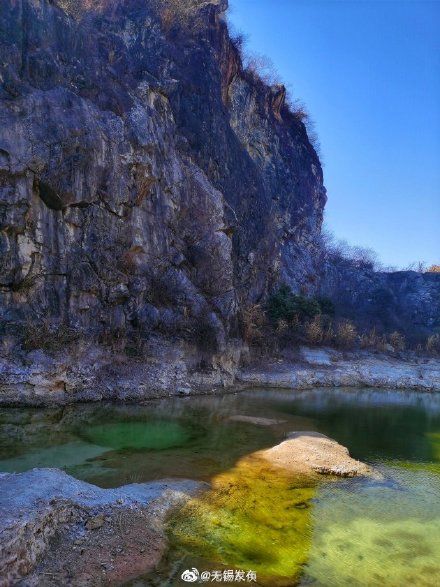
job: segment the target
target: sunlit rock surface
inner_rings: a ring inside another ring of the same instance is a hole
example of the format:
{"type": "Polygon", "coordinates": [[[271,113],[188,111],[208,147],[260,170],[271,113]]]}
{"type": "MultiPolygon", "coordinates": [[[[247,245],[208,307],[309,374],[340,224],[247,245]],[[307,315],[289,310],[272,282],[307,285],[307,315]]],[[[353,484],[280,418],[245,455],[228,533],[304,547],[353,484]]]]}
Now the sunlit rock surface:
{"type": "Polygon", "coordinates": [[[371,468],[361,462],[350,457],[348,449],[335,441],[318,432],[302,431],[289,434],[288,439],[276,446],[260,453],[260,457],[266,460],[273,465],[294,473],[332,475],[343,477],[351,477],[369,475],[373,474],[371,468]]]}
{"type": "Polygon", "coordinates": [[[72,2],[65,0],[3,0],[0,11],[0,327],[12,338],[25,323],[66,323],[86,337],[109,338],[152,334],[183,338],[223,350],[229,339],[237,336],[237,312],[241,303],[258,299],[281,278],[296,288],[314,289],[317,242],[326,197],[319,159],[308,139],[304,124],[287,110],[283,86],[269,87],[244,72],[238,52],[230,39],[224,17],[227,2],[192,2],[188,21],[175,2],[171,15],[158,8],[155,0],[72,2]]]}
{"type": "Polygon", "coordinates": [[[342,353],[330,349],[326,350],[307,349],[303,347],[298,357],[277,361],[267,361],[263,366],[257,364],[242,368],[238,373],[237,380],[246,385],[275,387],[289,389],[305,389],[322,386],[335,387],[373,387],[393,389],[412,389],[424,391],[440,391],[440,364],[438,359],[413,357],[399,358],[382,354],[376,355],[366,352],[350,352],[342,353]]]}
{"type": "Polygon", "coordinates": [[[130,485],[115,489],[102,489],[76,479],[57,469],[35,469],[18,475],[8,474],[0,475],[0,576],[2,585],[13,585],[22,577],[31,574],[26,580],[28,585],[58,585],[62,584],[83,585],[95,581],[99,577],[106,583],[122,582],[146,572],[155,567],[163,554],[166,544],[163,529],[164,515],[173,507],[181,503],[204,485],[190,481],[166,481],[130,485]],[[41,567],[36,568],[42,559],[41,567]]]}

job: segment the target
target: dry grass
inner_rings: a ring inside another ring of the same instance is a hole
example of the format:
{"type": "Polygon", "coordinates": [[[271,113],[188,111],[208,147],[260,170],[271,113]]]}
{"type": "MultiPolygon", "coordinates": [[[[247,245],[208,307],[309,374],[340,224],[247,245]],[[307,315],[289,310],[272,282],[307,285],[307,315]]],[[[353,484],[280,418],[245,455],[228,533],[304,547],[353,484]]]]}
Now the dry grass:
{"type": "Polygon", "coordinates": [[[428,338],[426,342],[426,350],[430,353],[440,353],[440,334],[436,334],[429,337],[428,338]]]}
{"type": "Polygon", "coordinates": [[[259,304],[254,304],[242,311],[241,320],[244,340],[250,345],[254,345],[259,343],[263,340],[268,323],[266,315],[261,305],[259,304]]]}
{"type": "Polygon", "coordinates": [[[387,352],[389,344],[395,351],[404,351],[407,347],[407,342],[405,337],[401,332],[395,331],[388,335],[379,335],[374,327],[370,332],[362,334],[360,337],[360,346],[364,349],[373,349],[382,352],[387,352]]]}
{"type": "Polygon", "coordinates": [[[397,331],[395,331],[389,335],[389,342],[394,349],[400,351],[404,351],[406,347],[406,341],[405,336],[401,333],[397,331]]]}
{"type": "Polygon", "coordinates": [[[382,351],[384,348],[384,338],[378,334],[374,327],[371,331],[364,333],[359,337],[360,345],[361,349],[372,349],[382,351]]]}
{"type": "Polygon", "coordinates": [[[345,320],[337,324],[335,338],[336,345],[343,348],[353,348],[357,342],[358,336],[356,327],[350,320],[345,320]]]}
{"type": "Polygon", "coordinates": [[[304,333],[306,340],[309,344],[316,345],[323,344],[326,334],[322,319],[320,315],[314,317],[311,321],[306,324],[304,329],[304,333]]]}
{"type": "Polygon", "coordinates": [[[190,27],[193,32],[199,25],[196,18],[197,8],[202,5],[202,0],[153,0],[153,5],[159,16],[164,30],[168,32],[175,26],[186,28],[190,27]]]}

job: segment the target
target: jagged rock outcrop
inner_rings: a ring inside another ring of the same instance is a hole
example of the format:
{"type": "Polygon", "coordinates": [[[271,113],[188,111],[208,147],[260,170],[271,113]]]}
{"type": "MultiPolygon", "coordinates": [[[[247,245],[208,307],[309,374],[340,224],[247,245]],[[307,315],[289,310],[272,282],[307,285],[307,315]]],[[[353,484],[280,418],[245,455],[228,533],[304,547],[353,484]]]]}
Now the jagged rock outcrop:
{"type": "Polygon", "coordinates": [[[316,288],[316,245],[326,198],[319,159],[309,141],[303,124],[287,109],[283,86],[269,87],[243,69],[239,53],[230,38],[224,18],[226,0],[172,2],[168,0],[3,0],[0,7],[0,323],[3,333],[22,332],[23,323],[39,328],[43,320],[68,326],[88,337],[148,337],[153,333],[198,341],[203,348],[223,349],[230,338],[237,337],[237,314],[240,306],[259,299],[280,280],[307,291],[316,288]]]}

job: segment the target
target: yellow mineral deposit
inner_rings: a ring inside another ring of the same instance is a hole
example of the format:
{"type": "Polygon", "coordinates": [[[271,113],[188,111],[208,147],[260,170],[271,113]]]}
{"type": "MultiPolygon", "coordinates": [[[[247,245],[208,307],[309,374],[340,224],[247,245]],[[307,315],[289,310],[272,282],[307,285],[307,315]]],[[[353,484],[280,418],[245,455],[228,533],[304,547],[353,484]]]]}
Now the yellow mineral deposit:
{"type": "Polygon", "coordinates": [[[300,575],[303,565],[307,562],[312,538],[311,514],[317,485],[322,478],[322,474],[314,469],[314,465],[327,468],[326,472],[338,476],[341,469],[349,476],[369,473],[368,467],[350,458],[345,448],[325,436],[307,433],[300,433],[271,449],[259,451],[243,458],[231,469],[214,477],[209,490],[191,500],[170,522],[170,537],[172,548],[183,554],[189,550],[208,568],[222,568],[222,564],[232,568],[252,569],[257,572],[259,584],[276,587],[291,585],[300,575]]]}

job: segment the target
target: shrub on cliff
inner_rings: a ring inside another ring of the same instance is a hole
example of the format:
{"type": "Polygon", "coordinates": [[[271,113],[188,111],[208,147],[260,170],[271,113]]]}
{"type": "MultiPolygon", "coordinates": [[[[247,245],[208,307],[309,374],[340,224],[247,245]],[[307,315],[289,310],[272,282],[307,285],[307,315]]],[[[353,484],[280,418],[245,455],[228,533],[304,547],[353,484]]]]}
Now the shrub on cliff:
{"type": "Polygon", "coordinates": [[[335,306],[333,302],[328,298],[322,297],[320,297],[316,299],[320,307],[322,315],[323,314],[329,316],[334,316],[335,314],[335,306]]]}
{"type": "Polygon", "coordinates": [[[304,342],[313,346],[318,346],[322,345],[331,346],[335,343],[335,335],[333,322],[330,316],[325,314],[321,314],[316,316],[312,319],[306,322],[303,328],[303,334],[304,342]]]}
{"type": "Polygon", "coordinates": [[[288,285],[283,284],[277,291],[268,298],[266,310],[268,315],[272,322],[276,324],[281,320],[290,322],[296,317],[301,321],[308,318],[312,318],[322,313],[322,309],[318,300],[313,298],[308,298],[293,293],[288,285]]]}
{"type": "Polygon", "coordinates": [[[197,18],[197,9],[204,5],[202,0],[152,0],[151,5],[153,9],[158,15],[165,31],[170,31],[174,26],[181,27],[188,32],[191,29],[193,31],[199,28],[201,23],[197,18]]]}
{"type": "Polygon", "coordinates": [[[381,271],[383,268],[379,262],[377,253],[372,249],[364,247],[350,245],[347,241],[338,239],[335,236],[327,227],[323,227],[320,237],[321,245],[321,249],[325,259],[329,262],[338,266],[342,265],[351,267],[355,269],[367,271],[381,271]]]}
{"type": "Polygon", "coordinates": [[[325,330],[320,316],[318,315],[305,325],[304,332],[307,343],[313,345],[319,345],[324,342],[325,330]]]}
{"type": "Polygon", "coordinates": [[[266,332],[268,325],[267,317],[261,305],[259,304],[254,304],[249,307],[244,309],[241,314],[241,321],[243,337],[245,341],[252,345],[258,344],[262,342],[266,335],[266,332]]]}
{"type": "Polygon", "coordinates": [[[366,349],[374,349],[381,350],[383,346],[383,338],[377,332],[376,328],[372,328],[369,332],[364,332],[360,337],[360,344],[361,348],[366,349]]]}

